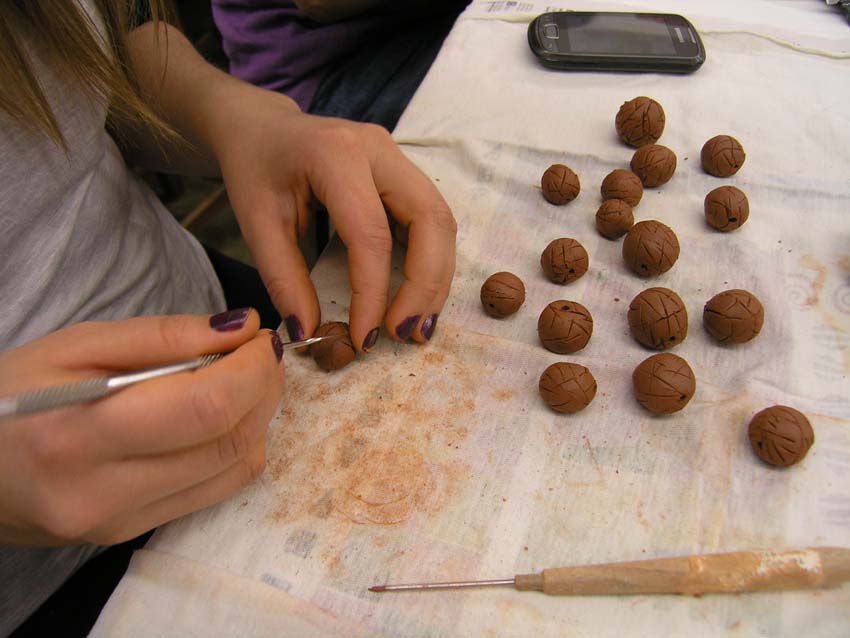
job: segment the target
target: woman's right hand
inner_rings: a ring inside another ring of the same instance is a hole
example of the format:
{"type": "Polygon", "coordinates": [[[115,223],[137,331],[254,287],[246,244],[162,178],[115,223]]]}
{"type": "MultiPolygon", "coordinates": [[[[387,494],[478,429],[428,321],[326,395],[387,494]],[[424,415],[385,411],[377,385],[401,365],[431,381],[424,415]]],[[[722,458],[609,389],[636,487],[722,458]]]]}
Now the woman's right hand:
{"type": "Polygon", "coordinates": [[[0,395],[4,396],[99,375],[174,363],[208,353],[234,351],[209,367],[140,383],[98,401],[0,421],[0,542],[10,544],[47,545],[86,543],[113,544],[127,540],[167,521],[224,500],[257,478],[265,466],[265,431],[281,397],[284,375],[278,334],[259,330],[259,317],[254,310],[239,310],[214,316],[175,316],[138,318],[122,321],[80,323],[0,354],[0,395]]]}

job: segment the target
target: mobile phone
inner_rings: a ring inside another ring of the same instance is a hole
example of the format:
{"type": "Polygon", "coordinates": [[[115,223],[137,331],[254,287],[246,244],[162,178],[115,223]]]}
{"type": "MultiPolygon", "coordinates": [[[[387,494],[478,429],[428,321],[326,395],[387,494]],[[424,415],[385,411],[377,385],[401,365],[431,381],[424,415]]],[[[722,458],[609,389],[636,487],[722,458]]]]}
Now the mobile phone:
{"type": "Polygon", "coordinates": [[[545,66],[556,69],[649,72],[689,73],[699,68],[705,60],[705,49],[697,31],[687,19],[679,15],[654,13],[596,12],[565,11],[545,13],[535,18],[528,27],[528,41],[532,51],[545,66]]]}

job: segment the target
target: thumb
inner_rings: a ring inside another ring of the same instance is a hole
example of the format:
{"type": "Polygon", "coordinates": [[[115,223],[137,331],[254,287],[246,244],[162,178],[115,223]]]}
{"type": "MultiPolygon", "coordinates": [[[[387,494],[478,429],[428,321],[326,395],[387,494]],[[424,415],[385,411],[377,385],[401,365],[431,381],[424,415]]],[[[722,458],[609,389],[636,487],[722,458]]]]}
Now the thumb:
{"type": "Polygon", "coordinates": [[[249,307],[211,315],[178,315],[143,317],[120,321],[84,322],[56,332],[40,341],[46,346],[54,363],[70,368],[131,369],[152,367],[211,353],[230,352],[251,339],[258,332],[260,321],[258,313],[249,307]]]}

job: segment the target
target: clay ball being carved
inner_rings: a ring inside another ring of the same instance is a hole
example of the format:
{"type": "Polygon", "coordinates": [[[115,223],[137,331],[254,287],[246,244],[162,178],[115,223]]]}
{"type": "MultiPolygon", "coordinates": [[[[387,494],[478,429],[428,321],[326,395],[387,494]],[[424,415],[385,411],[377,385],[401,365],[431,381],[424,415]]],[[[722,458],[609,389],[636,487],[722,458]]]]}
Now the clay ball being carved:
{"type": "Polygon", "coordinates": [[[314,336],[318,337],[325,336],[330,337],[320,342],[310,345],[310,352],[319,367],[327,371],[337,370],[344,367],[354,360],[356,352],[352,343],[348,324],[343,322],[329,322],[322,325],[315,331],[314,336]]]}
{"type": "Polygon", "coordinates": [[[577,174],[568,167],[561,164],[554,164],[547,169],[544,173],[541,180],[542,191],[545,199],[551,203],[557,205],[562,205],[571,201],[577,197],[580,191],[580,182],[577,174]]]}
{"type": "Polygon", "coordinates": [[[722,186],[713,190],[706,195],[704,202],[704,210],[707,223],[712,227],[723,232],[727,232],[737,229],[745,223],[749,216],[749,202],[744,192],[733,186],[722,186]]]}
{"type": "Polygon", "coordinates": [[[561,354],[568,354],[573,353],[585,347],[591,338],[593,330],[593,320],[591,314],[583,305],[573,301],[559,300],[551,303],[543,310],[538,321],[538,335],[544,347],[553,352],[561,354]]]}
{"type": "Polygon", "coordinates": [[[677,159],[672,150],[662,145],[650,144],[639,148],[633,155],[630,165],[631,169],[639,178],[645,188],[663,185],[671,179],[676,169],[677,159]]]}
{"type": "Polygon", "coordinates": [[[718,177],[729,177],[737,173],[745,161],[746,155],[740,142],[732,136],[726,135],[719,135],[712,138],[705,143],[701,151],[701,160],[702,166],[706,173],[718,177]]]}
{"type": "Polygon", "coordinates": [[[523,305],[525,298],[525,288],[523,282],[513,274],[508,272],[499,272],[490,276],[483,284],[480,293],[481,302],[484,310],[489,315],[496,318],[502,318],[513,314],[523,305]]]}
{"type": "Polygon", "coordinates": [[[696,387],[696,381],[693,371],[684,359],[671,353],[661,353],[649,357],[636,367],[633,373],[633,386],[636,399],[643,407],[652,412],[664,414],[674,413],[684,408],[694,395],[696,387]]]}
{"type": "Polygon", "coordinates": [[[570,238],[559,238],[549,243],[541,256],[541,265],[547,278],[554,283],[563,284],[573,282],[586,273],[589,263],[589,258],[585,249],[577,240],[570,238]]]}
{"type": "Polygon", "coordinates": [[[654,144],[662,135],[665,124],[665,114],[660,104],[656,101],[648,97],[640,96],[626,102],[620,107],[615,119],[615,127],[618,135],[623,142],[630,146],[637,148],[649,144],[654,144]]]}
{"type": "Polygon", "coordinates": [[[625,201],[618,199],[610,199],[603,202],[603,203],[597,211],[595,219],[597,229],[602,236],[611,239],[616,239],[627,233],[634,223],[634,218],[631,206],[625,201]]]}
{"type": "Polygon", "coordinates": [[[688,317],[686,308],[681,298],[673,291],[667,288],[655,287],[640,292],[631,302],[628,312],[628,321],[631,334],[639,343],[649,348],[660,350],[668,349],[684,341],[688,332],[688,317]]]}
{"type": "Polygon", "coordinates": [[[643,186],[639,177],[631,171],[623,169],[615,169],[604,178],[600,189],[603,200],[616,199],[623,200],[632,207],[638,206],[643,194],[643,186]]]}
{"type": "Polygon", "coordinates": [[[709,334],[720,343],[743,343],[751,340],[759,334],[762,328],[764,320],[764,310],[760,301],[748,291],[739,289],[732,289],[720,293],[711,298],[704,306],[703,319],[704,327],[709,334]]]}
{"type": "Polygon", "coordinates": [[[593,376],[587,368],[579,364],[564,362],[559,362],[548,366],[541,376],[539,383],[539,393],[549,407],[556,411],[564,413],[575,413],[583,409],[592,402],[597,390],[597,385],[593,376]]]}
{"type": "Polygon", "coordinates": [[[626,265],[636,274],[641,277],[649,277],[656,276],[668,271],[675,263],[678,258],[680,249],[678,239],[672,229],[660,222],[653,220],[647,220],[636,223],[627,234],[623,243],[622,254],[626,265]]]}
{"type": "Polygon", "coordinates": [[[814,442],[814,432],[806,416],[792,407],[776,405],[758,412],[751,420],[748,429],[748,436],[753,450],[760,459],[769,464],[780,467],[786,467],[796,464],[804,458],[814,442]]]}

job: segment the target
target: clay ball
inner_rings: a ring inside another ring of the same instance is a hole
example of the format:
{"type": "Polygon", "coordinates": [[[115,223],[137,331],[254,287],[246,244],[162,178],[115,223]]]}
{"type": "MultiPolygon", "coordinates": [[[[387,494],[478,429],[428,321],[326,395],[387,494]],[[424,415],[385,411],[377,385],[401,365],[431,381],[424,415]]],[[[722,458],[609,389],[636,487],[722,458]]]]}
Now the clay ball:
{"type": "Polygon", "coordinates": [[[797,410],[788,406],[776,405],[758,412],[752,419],[748,428],[748,435],[753,451],[762,461],[775,466],[786,467],[796,464],[804,458],[814,442],[814,432],[807,418],[797,410]]]}
{"type": "Polygon", "coordinates": [[[639,148],[633,155],[630,165],[631,169],[640,179],[644,187],[656,187],[664,184],[672,178],[677,166],[677,159],[672,150],[662,145],[650,144],[639,148]]]}
{"type": "Polygon", "coordinates": [[[631,171],[623,169],[615,169],[604,178],[600,189],[603,200],[615,199],[619,199],[624,201],[632,207],[638,206],[643,194],[643,186],[639,177],[631,171]]]}
{"type": "Polygon", "coordinates": [[[686,308],[681,298],[673,291],[667,288],[655,287],[640,292],[631,302],[628,312],[628,321],[631,334],[639,343],[649,348],[660,350],[668,349],[684,341],[688,332],[688,317],[686,308]]]}
{"type": "Polygon", "coordinates": [[[719,135],[712,138],[705,143],[701,151],[701,163],[706,173],[718,177],[728,177],[736,174],[744,163],[746,156],[741,143],[733,137],[728,135],[719,135]]]}
{"type": "Polygon", "coordinates": [[[589,258],[585,249],[577,240],[570,238],[559,238],[549,243],[541,256],[541,265],[547,278],[554,283],[563,284],[572,282],[584,275],[588,268],[589,258]]]}
{"type": "Polygon", "coordinates": [[[622,254],[626,264],[637,276],[648,277],[656,276],[668,271],[675,263],[678,258],[680,249],[678,240],[674,232],[669,227],[662,223],[654,220],[647,220],[636,223],[628,233],[623,243],[622,254]]]}
{"type": "Polygon", "coordinates": [[[577,302],[565,300],[559,300],[551,303],[543,310],[538,321],[538,335],[544,347],[553,352],[561,354],[568,354],[573,353],[585,347],[591,338],[593,327],[593,319],[587,308],[577,302]]]}
{"type": "Polygon", "coordinates": [[[709,300],[704,306],[703,319],[704,327],[709,334],[720,343],[743,343],[751,340],[759,334],[764,322],[764,308],[757,298],[746,290],[733,289],[719,293],[709,300]]]}
{"type": "Polygon", "coordinates": [[[546,200],[555,205],[562,205],[571,201],[577,197],[580,191],[580,183],[577,174],[568,167],[561,164],[554,164],[547,169],[543,175],[541,181],[542,192],[546,200]]]}
{"type": "Polygon", "coordinates": [[[633,373],[633,386],[636,399],[643,407],[652,412],[664,414],[674,413],[684,408],[694,395],[696,387],[696,381],[693,371],[684,359],[671,353],[661,353],[649,357],[636,367],[633,373]]]}
{"type": "Polygon", "coordinates": [[[649,144],[654,144],[662,135],[665,124],[665,115],[662,107],[658,102],[648,97],[640,96],[624,103],[620,108],[615,119],[615,125],[617,133],[621,140],[628,145],[637,148],[649,144]]]}
{"type": "Polygon", "coordinates": [[[625,201],[618,199],[610,199],[603,202],[603,203],[597,211],[595,219],[597,229],[602,236],[611,239],[616,239],[627,233],[634,223],[634,218],[631,206],[625,201]]]}
{"type": "Polygon", "coordinates": [[[500,318],[508,316],[516,312],[523,305],[525,298],[525,290],[523,282],[513,274],[508,272],[498,272],[489,277],[482,286],[480,294],[482,306],[487,314],[493,317],[500,318]]]}
{"type": "Polygon", "coordinates": [[[707,223],[714,228],[723,232],[727,232],[737,229],[745,223],[749,216],[749,205],[748,200],[744,192],[733,186],[721,186],[707,194],[704,201],[704,210],[707,223]]]}
{"type": "Polygon", "coordinates": [[[337,370],[344,367],[354,360],[356,352],[352,343],[348,324],[343,322],[329,322],[322,325],[315,331],[314,336],[318,337],[325,336],[331,337],[310,346],[310,352],[319,367],[327,371],[337,370]]]}
{"type": "Polygon", "coordinates": [[[559,362],[548,366],[541,376],[539,383],[539,391],[542,397],[549,407],[556,411],[564,413],[575,413],[587,407],[592,401],[596,394],[597,386],[595,379],[587,368],[579,364],[564,362],[559,362]]]}

